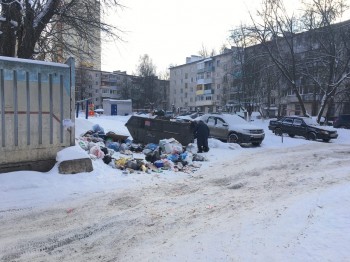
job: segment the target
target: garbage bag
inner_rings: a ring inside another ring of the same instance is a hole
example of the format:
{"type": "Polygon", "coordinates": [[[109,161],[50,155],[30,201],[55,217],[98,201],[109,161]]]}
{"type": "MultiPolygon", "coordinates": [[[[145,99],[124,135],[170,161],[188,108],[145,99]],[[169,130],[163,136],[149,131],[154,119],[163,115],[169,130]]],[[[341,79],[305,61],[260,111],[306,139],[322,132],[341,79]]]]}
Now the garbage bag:
{"type": "Polygon", "coordinates": [[[95,132],[100,134],[104,134],[104,130],[100,125],[96,124],[92,126],[92,130],[95,132]]]}

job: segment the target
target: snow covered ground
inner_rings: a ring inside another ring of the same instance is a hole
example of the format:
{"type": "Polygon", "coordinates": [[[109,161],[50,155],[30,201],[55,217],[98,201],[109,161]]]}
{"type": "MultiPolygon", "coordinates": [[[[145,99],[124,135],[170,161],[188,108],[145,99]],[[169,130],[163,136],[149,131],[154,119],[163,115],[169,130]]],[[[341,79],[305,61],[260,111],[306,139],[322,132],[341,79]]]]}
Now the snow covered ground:
{"type": "MultiPolygon", "coordinates": [[[[209,140],[210,151],[205,154],[209,161],[203,163],[199,170],[191,174],[176,172],[122,174],[121,170],[113,169],[99,160],[93,162],[94,172],[72,175],[59,175],[57,165],[49,173],[29,172],[0,173],[0,261],[350,261],[350,255],[350,192],[350,130],[338,129],[339,138],[329,143],[310,141],[299,138],[279,137],[274,135],[267,129],[268,121],[255,120],[254,124],[264,127],[266,136],[260,148],[248,148],[226,144],[214,139],[209,140]]],[[[97,123],[107,131],[128,135],[128,131],[124,125],[128,117],[112,117],[103,116],[88,119],[76,118],[76,136],[80,135],[97,123]]],[[[69,158],[84,154],[78,147],[72,147],[64,155],[69,158]]]]}

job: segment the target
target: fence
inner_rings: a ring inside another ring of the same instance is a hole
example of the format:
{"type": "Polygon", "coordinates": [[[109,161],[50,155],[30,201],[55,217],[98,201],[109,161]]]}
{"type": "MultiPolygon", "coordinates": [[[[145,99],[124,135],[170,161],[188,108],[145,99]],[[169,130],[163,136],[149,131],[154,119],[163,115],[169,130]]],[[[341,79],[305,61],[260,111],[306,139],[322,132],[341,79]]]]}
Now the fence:
{"type": "Polygon", "coordinates": [[[17,170],[29,170],[48,171],[55,163],[56,153],[65,147],[74,145],[75,141],[74,126],[74,105],[75,67],[73,58],[68,59],[66,64],[55,63],[4,57],[0,57],[0,172],[7,172],[17,170]]]}

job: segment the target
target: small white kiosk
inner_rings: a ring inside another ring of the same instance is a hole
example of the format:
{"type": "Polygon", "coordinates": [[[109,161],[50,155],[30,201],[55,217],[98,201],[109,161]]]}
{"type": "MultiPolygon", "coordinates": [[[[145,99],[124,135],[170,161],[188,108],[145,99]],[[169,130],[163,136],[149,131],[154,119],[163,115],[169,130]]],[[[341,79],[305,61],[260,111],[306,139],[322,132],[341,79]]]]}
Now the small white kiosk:
{"type": "Polygon", "coordinates": [[[132,103],[131,99],[127,100],[121,100],[107,99],[103,99],[103,110],[104,110],[103,114],[106,115],[128,115],[132,114],[132,103]]]}

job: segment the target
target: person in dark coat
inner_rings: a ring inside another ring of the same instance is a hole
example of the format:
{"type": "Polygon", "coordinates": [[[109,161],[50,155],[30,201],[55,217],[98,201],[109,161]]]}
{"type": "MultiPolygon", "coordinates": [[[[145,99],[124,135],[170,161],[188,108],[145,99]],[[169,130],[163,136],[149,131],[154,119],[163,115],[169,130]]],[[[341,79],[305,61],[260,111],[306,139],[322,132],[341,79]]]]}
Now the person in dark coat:
{"type": "Polygon", "coordinates": [[[207,152],[209,151],[208,142],[208,138],[210,134],[210,132],[208,126],[201,120],[200,120],[195,124],[194,133],[194,138],[198,139],[197,140],[198,153],[207,152]]]}

